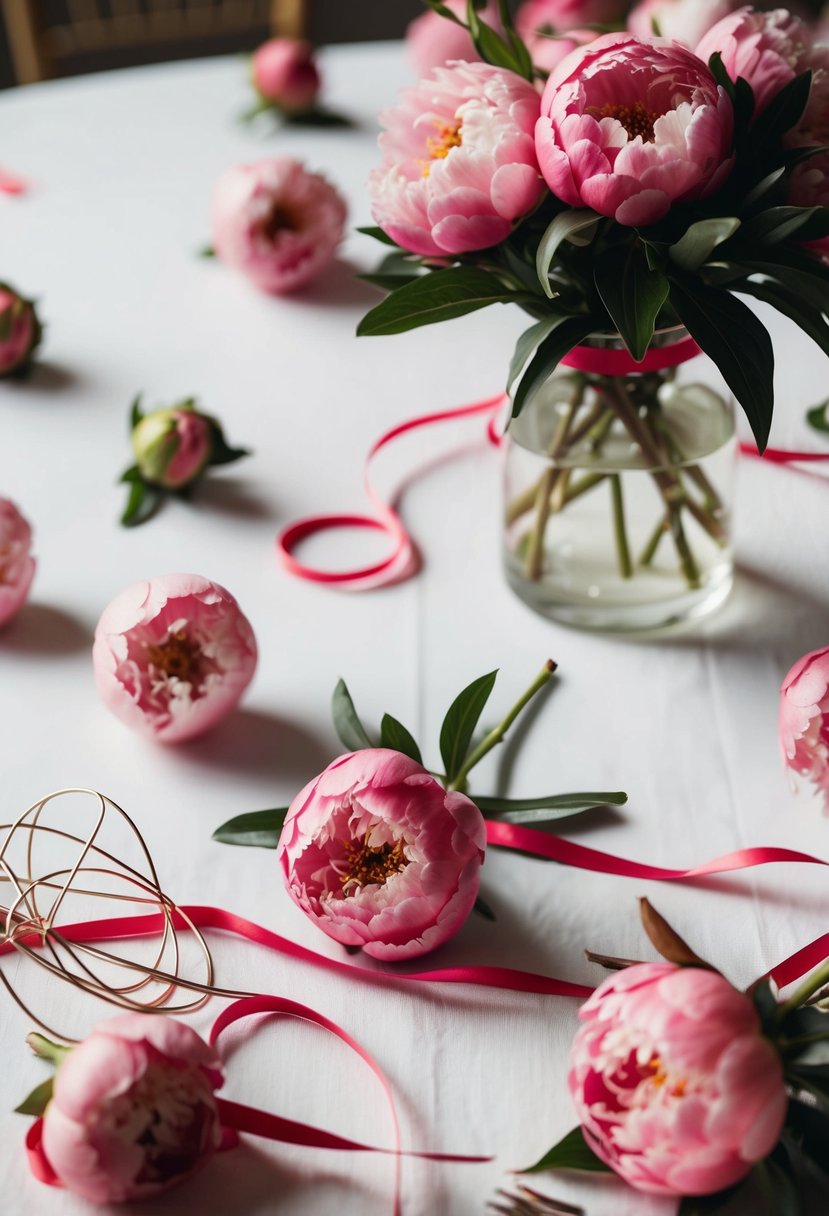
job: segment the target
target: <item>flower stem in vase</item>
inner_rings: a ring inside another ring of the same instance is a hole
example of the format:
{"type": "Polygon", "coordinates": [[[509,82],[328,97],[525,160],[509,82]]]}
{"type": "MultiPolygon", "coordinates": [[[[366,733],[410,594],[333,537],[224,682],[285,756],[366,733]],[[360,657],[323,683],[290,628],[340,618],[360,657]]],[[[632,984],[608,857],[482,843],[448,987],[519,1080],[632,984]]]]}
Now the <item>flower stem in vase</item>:
{"type": "Polygon", "coordinates": [[[620,576],[627,580],[634,575],[626,529],[621,478],[617,472],[610,476],[610,483],[614,532],[620,576]]]}
{"type": "MultiPolygon", "coordinates": [[[[563,470],[550,466],[538,481],[534,500],[536,516],[530,535],[526,559],[526,574],[529,579],[536,581],[541,577],[544,551],[544,536],[551,509],[561,509],[553,506],[552,497],[559,484],[563,483],[561,494],[565,495],[570,470],[563,470]]],[[[574,378],[574,389],[566,410],[559,422],[548,452],[551,462],[556,460],[568,442],[568,437],[575,417],[583,401],[586,382],[581,374],[574,378]]],[[[570,445],[576,440],[570,435],[570,445]]],[[[591,420],[590,426],[594,425],[595,420],[591,420]]]]}
{"type": "Polygon", "coordinates": [[[639,565],[645,567],[650,566],[654,559],[662,539],[665,535],[669,527],[668,518],[663,518],[659,522],[651,535],[640,556],[639,561],[639,565]]]}

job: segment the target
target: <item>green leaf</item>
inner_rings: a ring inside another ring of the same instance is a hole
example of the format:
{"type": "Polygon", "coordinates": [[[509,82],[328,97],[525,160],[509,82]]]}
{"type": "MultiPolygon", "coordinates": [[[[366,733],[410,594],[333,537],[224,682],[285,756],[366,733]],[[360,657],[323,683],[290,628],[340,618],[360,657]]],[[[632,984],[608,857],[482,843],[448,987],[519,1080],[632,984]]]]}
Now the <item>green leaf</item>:
{"type": "Polygon", "coordinates": [[[572,817],[608,805],[622,806],[627,802],[627,795],[620,791],[555,795],[531,799],[517,799],[495,798],[473,796],[473,800],[482,812],[489,817],[515,824],[536,823],[572,817]]]}
{"type": "Polygon", "coordinates": [[[564,318],[560,315],[551,315],[542,319],[525,331],[519,336],[509,368],[506,390],[509,394],[514,382],[521,373],[530,357],[540,344],[564,318]]]}
{"type": "Polygon", "coordinates": [[[286,125],[320,128],[350,128],[354,126],[353,120],[346,115],[320,107],[316,107],[308,110],[298,111],[282,111],[281,116],[286,125]]]}
{"type": "MultiPolygon", "coordinates": [[[[748,273],[764,274],[777,281],[787,289],[796,293],[802,301],[822,314],[826,311],[829,301],[829,273],[819,265],[810,265],[790,256],[783,256],[778,260],[770,261],[768,256],[779,248],[762,249],[762,260],[753,257],[742,264],[748,273]]],[[[785,251],[790,255],[792,251],[785,251]]]]}
{"type": "Polygon", "coordinates": [[[498,920],[492,908],[482,897],[478,896],[473,906],[473,911],[488,921],[494,923],[498,920]]]}
{"type": "Polygon", "coordinates": [[[363,226],[356,228],[357,232],[371,237],[379,242],[396,248],[400,248],[397,244],[383,229],[377,226],[363,226]]]}
{"type": "Polygon", "coordinates": [[[553,298],[554,293],[549,280],[549,272],[552,261],[558,248],[564,240],[572,240],[575,235],[598,224],[602,218],[590,209],[573,209],[559,213],[552,221],[542,236],[538,246],[536,257],[536,269],[539,281],[548,298],[553,298]]]}
{"type": "Polygon", "coordinates": [[[720,51],[716,51],[709,57],[708,64],[709,69],[713,74],[718,85],[722,86],[733,103],[734,95],[734,83],[725,69],[720,51]]]}
{"type": "Polygon", "coordinates": [[[561,360],[569,351],[597,328],[596,320],[591,316],[579,315],[561,318],[546,339],[539,344],[537,351],[523,375],[513,395],[512,417],[518,416],[527,400],[553,372],[561,360]]]}
{"type": "Polygon", "coordinates": [[[363,317],[357,328],[357,336],[372,336],[398,334],[414,328],[455,318],[494,304],[513,301],[520,302],[524,297],[505,288],[496,277],[485,271],[473,268],[451,267],[422,276],[400,287],[363,317]]]}
{"type": "Polygon", "coordinates": [[[53,1095],[54,1078],[50,1077],[37,1086],[31,1092],[15,1109],[16,1113],[37,1117],[42,1116],[53,1095]]]}
{"type": "Polygon", "coordinates": [[[227,821],[213,832],[212,839],[218,842],[231,845],[275,849],[278,845],[285,818],[289,808],[285,807],[241,814],[227,821]]]}
{"type": "Polygon", "coordinates": [[[379,287],[385,291],[392,292],[404,286],[416,278],[421,277],[417,272],[410,274],[400,272],[396,273],[389,273],[377,272],[357,275],[356,278],[379,287]]]}
{"type": "Polygon", "coordinates": [[[594,264],[594,280],[601,299],[633,359],[639,362],[643,359],[653,337],[656,320],[669,293],[669,281],[662,272],[650,268],[639,244],[608,249],[594,264]]]}
{"type": "Polygon", "coordinates": [[[138,393],[133,400],[130,411],[130,424],[131,430],[135,428],[144,416],[143,412],[140,406],[142,394],[138,393]]]}
{"type": "Polygon", "coordinates": [[[360,720],[345,682],[341,678],[335,687],[332,697],[332,715],[335,728],[341,742],[350,752],[374,747],[360,720]]]}
{"type": "Polygon", "coordinates": [[[467,0],[467,22],[472,42],[483,60],[496,66],[506,68],[529,80],[533,78],[533,65],[526,48],[520,40],[513,37],[507,42],[478,16],[475,0],[467,0]]]}
{"type": "Polygon", "coordinates": [[[829,433],[829,398],[827,400],[808,410],[806,417],[810,426],[819,431],[825,433],[829,433]]]}
{"type": "Polygon", "coordinates": [[[812,71],[805,71],[791,80],[775,94],[755,123],[753,131],[756,146],[762,152],[779,143],[783,135],[793,127],[801,118],[806,105],[811,87],[812,71]]]}
{"type": "Polygon", "coordinates": [[[422,765],[422,756],[417,743],[409,731],[397,720],[389,714],[384,714],[381,723],[381,732],[380,743],[381,747],[388,748],[401,753],[411,758],[417,763],[422,765]]]}
{"type": "Polygon", "coordinates": [[[579,1126],[569,1133],[533,1165],[517,1172],[525,1174],[553,1170],[567,1169],[596,1172],[613,1172],[591,1149],[584,1136],[583,1129],[579,1126]]]}
{"type": "Polygon", "coordinates": [[[798,241],[818,240],[829,234],[829,209],[818,206],[807,207],[777,206],[768,208],[746,222],[742,235],[749,241],[770,245],[785,241],[798,234],[798,241]]]}
{"type": "MultiPolygon", "coordinates": [[[[126,505],[122,514],[120,522],[124,527],[136,527],[149,520],[159,507],[163,499],[163,493],[157,488],[148,484],[140,478],[134,480],[130,478],[130,487],[126,505]]],[[[130,471],[129,469],[122,479],[126,479],[130,471]]]]}
{"type": "Polygon", "coordinates": [[[745,281],[733,284],[731,290],[760,299],[768,303],[783,315],[787,316],[829,356],[829,326],[820,312],[810,307],[801,297],[790,291],[782,284],[770,281],[758,282],[745,281]]]}
{"type": "MultiPolygon", "coordinates": [[[[727,1207],[744,1192],[748,1192],[749,1185],[746,1179],[736,1185],[715,1193],[701,1196],[689,1196],[683,1197],[678,1207],[677,1216],[710,1216],[721,1211],[727,1207]]],[[[751,1210],[741,1204],[739,1210],[745,1212],[751,1210]]],[[[735,1204],[735,1216],[738,1210],[735,1204]]],[[[742,1194],[743,1202],[746,1195],[742,1194]]]]}
{"type": "Polygon", "coordinates": [[[197,256],[202,259],[212,259],[218,257],[215,250],[211,245],[206,245],[199,249],[197,253],[197,256]]]}
{"type": "Polygon", "coordinates": [[[251,454],[248,449],[230,447],[227,442],[221,426],[216,419],[209,419],[211,427],[211,455],[209,463],[212,466],[227,465],[251,454]]]}
{"type": "Polygon", "coordinates": [[[755,1164],[752,1171],[767,1201],[767,1211],[775,1216],[801,1216],[802,1209],[797,1185],[789,1170],[779,1161],[770,1156],[764,1160],[755,1164]]]}
{"type": "Polygon", "coordinates": [[[447,782],[451,783],[462,767],[467,756],[474,731],[494,685],[497,675],[496,670],[475,680],[456,697],[446,714],[440,732],[440,750],[444,765],[447,782]]]}
{"type": "Polygon", "coordinates": [[[773,389],[774,355],[771,340],[765,328],[748,307],[729,293],[697,284],[693,288],[672,278],[670,297],[671,305],[693,338],[718,367],[746,414],[761,453],[765,448],[771,424],[774,400],[773,389]]]}
{"type": "Polygon", "coordinates": [[[768,978],[762,978],[753,984],[748,991],[760,1018],[762,1027],[765,1033],[770,1033],[775,1024],[778,1008],[778,1002],[773,992],[768,978]]]}
{"type": "Polygon", "coordinates": [[[734,234],[740,226],[740,220],[735,217],[725,217],[697,221],[690,225],[681,239],[669,248],[669,256],[673,262],[688,271],[696,271],[706,262],[715,248],[734,234]]]}

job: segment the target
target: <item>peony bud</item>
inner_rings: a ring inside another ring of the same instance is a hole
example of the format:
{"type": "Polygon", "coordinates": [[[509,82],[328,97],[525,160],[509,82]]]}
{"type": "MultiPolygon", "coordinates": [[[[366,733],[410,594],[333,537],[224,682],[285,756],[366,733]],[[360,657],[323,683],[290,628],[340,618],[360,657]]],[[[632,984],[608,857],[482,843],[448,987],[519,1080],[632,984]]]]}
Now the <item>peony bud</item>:
{"type": "Polygon", "coordinates": [[[313,48],[307,41],[290,38],[274,38],[266,42],[256,50],[252,58],[252,82],[263,102],[270,106],[289,114],[311,110],[316,102],[321,83],[319,72],[314,60],[313,48]]]}
{"type": "Polygon", "coordinates": [[[176,407],[156,410],[143,416],[134,427],[131,440],[139,471],[147,481],[171,489],[179,489],[195,481],[208,465],[212,451],[211,420],[197,412],[192,404],[188,402],[176,407]]]}
{"type": "Polygon", "coordinates": [[[11,501],[0,497],[0,626],[4,625],[20,608],[26,600],[35,570],[35,562],[30,554],[32,534],[30,525],[11,501]]]}
{"type": "Polygon", "coordinates": [[[32,302],[24,298],[9,285],[0,283],[0,378],[26,369],[42,336],[42,328],[32,302]]]}

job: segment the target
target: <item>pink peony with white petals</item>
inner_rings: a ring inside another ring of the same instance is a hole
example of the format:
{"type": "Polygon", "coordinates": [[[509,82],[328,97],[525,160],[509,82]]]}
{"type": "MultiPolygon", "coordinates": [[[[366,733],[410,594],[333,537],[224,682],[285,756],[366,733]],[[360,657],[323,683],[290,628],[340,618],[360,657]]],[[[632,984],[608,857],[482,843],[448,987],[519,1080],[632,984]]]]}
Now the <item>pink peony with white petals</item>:
{"type": "Polygon", "coordinates": [[[312,281],[330,264],[343,237],[347,211],[342,195],[322,175],[310,172],[297,160],[283,156],[267,158],[231,169],[220,179],[213,198],[212,227],[215,252],[222,261],[244,274],[261,290],[276,294],[290,293],[312,281]]]}
{"type": "Polygon", "coordinates": [[[168,1017],[131,1013],[102,1023],[60,1063],[54,1082],[54,1092],[43,1117],[42,1151],[61,1184],[75,1194],[99,1205],[151,1198],[193,1175],[219,1147],[222,1138],[215,1091],[223,1082],[222,1064],[215,1052],[189,1027],[168,1017]]]}
{"type": "Polygon", "coordinates": [[[627,20],[627,29],[638,38],[648,38],[655,35],[654,22],[658,28],[658,36],[668,39],[681,41],[691,49],[695,48],[704,35],[719,21],[733,12],[740,0],[641,0],[631,11],[627,20]]]}
{"type": "Polygon", "coordinates": [[[0,628],[12,618],[23,605],[28,595],[37,565],[31,555],[32,531],[29,524],[15,505],[8,499],[0,498],[0,628]]]}
{"type": "Polygon", "coordinates": [[[487,248],[505,239],[518,221],[537,204],[543,190],[533,143],[533,130],[539,111],[539,96],[531,84],[512,72],[484,64],[459,62],[433,71],[431,77],[402,92],[400,104],[379,116],[384,129],[379,141],[384,164],[372,172],[368,183],[375,222],[406,250],[430,257],[487,248]]]}
{"type": "Polygon", "coordinates": [[[664,963],[634,964],[606,979],[578,1012],[582,1024],[573,1044],[568,1082],[588,1145],[634,1189],[663,1195],[688,1196],[711,1194],[737,1183],[776,1146],[783,1126],[788,1102],[779,1055],[762,1033],[759,1016],[750,999],[713,971],[664,963]]]}
{"type": "Polygon", "coordinates": [[[825,809],[829,814],[829,646],[809,653],[794,664],[786,676],[781,689],[779,713],[780,740],[785,764],[794,772],[807,778],[823,796],[825,809]]]}
{"type": "Polygon", "coordinates": [[[477,897],[486,842],[485,823],[479,810],[465,794],[448,791],[414,760],[390,749],[366,749],[340,757],[309,783],[293,800],[282,830],[278,854],[289,895],[322,931],[347,946],[360,947],[371,957],[392,961],[414,958],[440,946],[462,927],[477,897]]]}
{"type": "Polygon", "coordinates": [[[258,653],[253,630],[232,595],[219,585],[197,575],[178,574],[162,576],[132,585],[115,598],[104,611],[97,626],[92,659],[98,691],[107,707],[127,725],[161,742],[178,742],[210,730],[234,709],[254,674],[258,653]]]}
{"type": "Polygon", "coordinates": [[[627,226],[646,226],[663,218],[675,201],[704,196],[718,188],[730,172],[732,161],[733,108],[730,101],[705,64],[683,45],[659,40],[640,41],[627,34],[607,34],[564,59],[547,80],[535,134],[537,154],[542,173],[553,193],[570,206],[590,208],[627,226]]]}
{"type": "Polygon", "coordinates": [[[813,47],[814,35],[808,24],[785,9],[762,12],[746,6],[719,21],[706,33],[697,46],[696,53],[707,62],[714,52],[720,53],[725,70],[732,80],[742,77],[752,86],[755,99],[755,114],[761,113],[781,88],[809,66],[807,61],[813,47]]]}

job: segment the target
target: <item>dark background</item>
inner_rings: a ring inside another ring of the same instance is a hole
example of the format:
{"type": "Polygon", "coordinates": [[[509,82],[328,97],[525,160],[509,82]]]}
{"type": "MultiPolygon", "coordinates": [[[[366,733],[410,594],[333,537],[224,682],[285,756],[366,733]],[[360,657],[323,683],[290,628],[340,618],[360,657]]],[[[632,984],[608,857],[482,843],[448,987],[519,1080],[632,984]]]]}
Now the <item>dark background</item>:
{"type": "MultiPolygon", "coordinates": [[[[309,37],[316,44],[401,37],[409,20],[425,10],[421,0],[309,0],[309,37]]],[[[5,27],[0,15],[0,88],[11,87],[14,82],[5,27]]],[[[211,42],[209,54],[226,53],[252,48],[268,34],[264,29],[261,38],[232,39],[211,42]]],[[[95,66],[99,68],[125,66],[131,63],[146,61],[146,56],[122,54],[96,57],[95,66]]],[[[154,59],[191,57],[205,54],[204,45],[171,46],[167,53],[153,54],[154,59]]],[[[47,22],[60,16],[61,0],[45,0],[44,7],[47,22]]],[[[89,70],[93,65],[80,62],[75,66],[78,71],[89,70]]]]}

